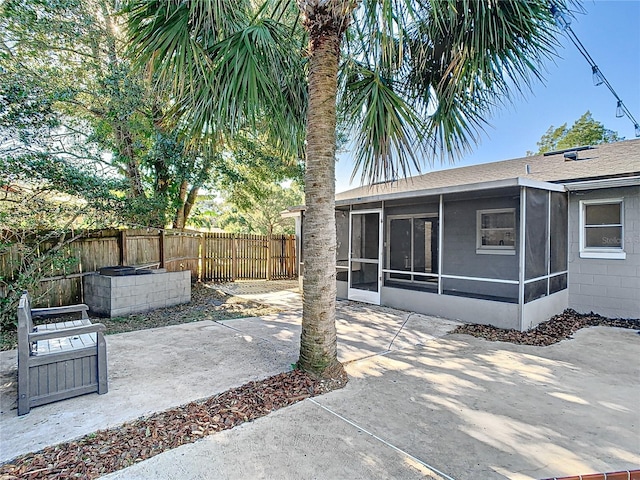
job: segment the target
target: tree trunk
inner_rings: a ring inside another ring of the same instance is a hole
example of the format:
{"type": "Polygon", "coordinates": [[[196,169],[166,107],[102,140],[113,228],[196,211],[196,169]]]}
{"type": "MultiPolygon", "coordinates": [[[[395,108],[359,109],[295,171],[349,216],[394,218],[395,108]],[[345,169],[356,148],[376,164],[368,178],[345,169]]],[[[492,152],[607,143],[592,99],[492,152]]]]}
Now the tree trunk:
{"type": "Polygon", "coordinates": [[[336,109],[337,75],[340,42],[342,33],[337,27],[319,31],[310,27],[309,98],[307,124],[307,155],[305,177],[305,188],[306,206],[303,245],[305,260],[305,274],[303,288],[303,313],[299,367],[304,370],[326,378],[338,378],[344,375],[344,370],[337,358],[337,344],[335,320],[336,294],[336,273],[335,181],[336,109]]]}
{"type": "Polygon", "coordinates": [[[186,224],[197,198],[199,191],[199,187],[193,186],[190,190],[185,202],[177,211],[176,222],[174,222],[174,228],[182,229],[186,228],[186,224]]]}
{"type": "Polygon", "coordinates": [[[186,180],[183,180],[180,185],[178,194],[177,198],[178,204],[174,217],[173,228],[178,229],[184,228],[185,218],[185,206],[187,195],[188,184],[186,180]]]}
{"type": "Polygon", "coordinates": [[[130,183],[130,196],[135,198],[144,196],[144,188],[142,184],[140,169],[135,157],[131,134],[127,127],[118,122],[114,127],[118,152],[126,161],[126,175],[130,183]]]}
{"type": "Polygon", "coordinates": [[[182,181],[179,194],[179,199],[180,204],[175,213],[173,224],[173,229],[183,229],[186,227],[186,223],[197,199],[200,186],[192,186],[187,194],[188,185],[186,181],[182,181]]]}
{"type": "MultiPolygon", "coordinates": [[[[133,144],[133,139],[128,125],[124,121],[118,120],[111,122],[115,132],[117,150],[121,157],[125,159],[126,163],[126,175],[130,183],[130,196],[134,198],[143,197],[145,195],[139,163],[136,159],[133,144]]],[[[103,1],[98,3],[105,22],[103,30],[104,40],[106,44],[107,61],[109,66],[106,70],[118,68],[120,61],[117,54],[115,33],[116,29],[116,24],[113,16],[116,9],[113,2],[105,2],[103,1]]],[[[106,72],[100,74],[100,76],[105,76],[106,72]]]]}
{"type": "Polygon", "coordinates": [[[185,203],[184,212],[184,224],[183,229],[186,225],[186,221],[187,221],[196,202],[199,191],[199,186],[192,186],[190,190],[185,203]]]}

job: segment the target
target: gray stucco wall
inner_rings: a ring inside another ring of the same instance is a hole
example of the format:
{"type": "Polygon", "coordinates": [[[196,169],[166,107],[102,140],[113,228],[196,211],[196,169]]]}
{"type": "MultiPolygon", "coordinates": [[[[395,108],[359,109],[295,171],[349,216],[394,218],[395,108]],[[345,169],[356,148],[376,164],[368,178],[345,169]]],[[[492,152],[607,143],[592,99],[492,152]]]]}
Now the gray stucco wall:
{"type": "Polygon", "coordinates": [[[575,192],[569,194],[569,260],[568,264],[569,276],[569,307],[586,314],[591,311],[610,317],[619,318],[640,318],[640,187],[626,187],[622,188],[575,192]],[[624,198],[624,245],[626,259],[581,258],[579,239],[580,232],[579,217],[580,200],[624,198]]]}

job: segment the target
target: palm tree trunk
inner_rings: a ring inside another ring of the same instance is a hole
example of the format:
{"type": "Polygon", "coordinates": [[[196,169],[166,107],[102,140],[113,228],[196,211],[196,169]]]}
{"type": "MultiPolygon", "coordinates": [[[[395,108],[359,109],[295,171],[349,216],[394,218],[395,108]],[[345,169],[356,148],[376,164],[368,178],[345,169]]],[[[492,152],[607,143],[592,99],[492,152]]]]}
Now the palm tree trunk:
{"type": "Polygon", "coordinates": [[[306,206],[303,245],[305,260],[305,275],[303,289],[303,315],[299,366],[304,370],[328,378],[339,378],[345,373],[337,358],[335,317],[336,297],[336,274],[335,178],[336,112],[337,74],[341,31],[325,31],[310,40],[309,77],[309,98],[307,124],[307,156],[305,176],[305,190],[306,206]]]}

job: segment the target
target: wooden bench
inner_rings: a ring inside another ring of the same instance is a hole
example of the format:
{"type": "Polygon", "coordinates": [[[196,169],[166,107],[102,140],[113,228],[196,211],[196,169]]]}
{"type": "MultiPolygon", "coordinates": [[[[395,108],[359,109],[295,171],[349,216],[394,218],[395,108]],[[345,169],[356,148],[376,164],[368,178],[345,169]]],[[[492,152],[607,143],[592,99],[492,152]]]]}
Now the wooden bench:
{"type": "Polygon", "coordinates": [[[93,392],[100,394],[107,393],[107,365],[106,344],[103,333],[105,326],[99,323],[92,323],[88,317],[88,308],[85,304],[50,308],[31,308],[29,295],[25,292],[20,299],[18,309],[18,415],[28,414],[33,407],[93,392]],[[40,325],[33,325],[33,317],[66,315],[72,313],[81,313],[81,319],[40,325]]]}

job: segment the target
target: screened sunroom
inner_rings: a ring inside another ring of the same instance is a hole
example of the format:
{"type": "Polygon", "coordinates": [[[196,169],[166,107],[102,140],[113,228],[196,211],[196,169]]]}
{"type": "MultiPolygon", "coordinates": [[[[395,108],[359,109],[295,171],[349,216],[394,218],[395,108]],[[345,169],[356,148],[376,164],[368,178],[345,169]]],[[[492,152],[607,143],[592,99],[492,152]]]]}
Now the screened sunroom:
{"type": "Polygon", "coordinates": [[[562,185],[519,178],[415,191],[387,192],[383,194],[341,199],[336,202],[337,252],[336,272],[338,297],[470,322],[526,330],[564,310],[568,305],[567,284],[567,196],[562,185]]]}

